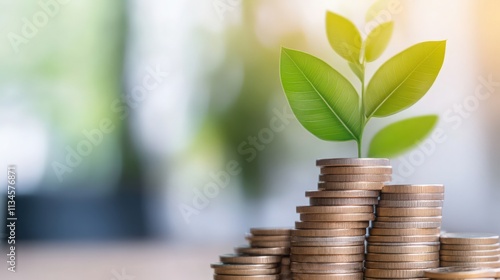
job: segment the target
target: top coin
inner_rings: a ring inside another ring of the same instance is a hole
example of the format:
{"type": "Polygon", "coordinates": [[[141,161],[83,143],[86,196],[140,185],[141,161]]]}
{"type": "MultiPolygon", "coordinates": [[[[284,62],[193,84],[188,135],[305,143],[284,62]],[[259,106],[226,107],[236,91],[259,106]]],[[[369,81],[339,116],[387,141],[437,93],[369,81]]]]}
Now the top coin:
{"type": "Polygon", "coordinates": [[[446,244],[468,245],[472,244],[473,245],[479,245],[494,244],[499,242],[499,236],[494,234],[484,233],[443,233],[440,238],[441,243],[446,244]]]}
{"type": "Polygon", "coordinates": [[[251,228],[250,231],[250,233],[257,236],[258,235],[270,236],[281,235],[290,235],[292,229],[290,228],[251,228]]]}
{"type": "Polygon", "coordinates": [[[435,279],[463,279],[484,278],[491,278],[495,277],[495,271],[489,269],[479,268],[454,267],[453,267],[442,267],[440,268],[425,270],[425,277],[435,279]]]}
{"type": "Polygon", "coordinates": [[[382,188],[382,192],[385,193],[443,193],[444,191],[444,185],[434,184],[430,184],[432,185],[386,185],[382,188]]]}
{"type": "Polygon", "coordinates": [[[320,159],[316,161],[316,165],[319,166],[390,166],[390,160],[388,159],[374,158],[335,158],[333,159],[320,159]]]}

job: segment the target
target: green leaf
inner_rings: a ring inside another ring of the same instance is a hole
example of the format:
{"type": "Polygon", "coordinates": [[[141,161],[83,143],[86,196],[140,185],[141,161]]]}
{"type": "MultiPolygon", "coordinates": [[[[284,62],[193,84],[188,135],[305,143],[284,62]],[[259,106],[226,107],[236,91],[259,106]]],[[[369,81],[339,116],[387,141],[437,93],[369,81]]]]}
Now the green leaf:
{"type": "Polygon", "coordinates": [[[430,41],[417,44],[405,50],[391,58],[380,67],[373,76],[369,83],[365,92],[364,100],[365,104],[365,114],[369,119],[373,116],[378,117],[384,117],[394,114],[411,106],[421,99],[433,84],[442,66],[444,58],[446,41],[430,41]]]}
{"type": "Polygon", "coordinates": [[[348,61],[355,63],[359,63],[361,45],[362,43],[361,36],[357,28],[352,22],[345,18],[341,16],[331,12],[327,12],[326,17],[326,26],[327,36],[330,44],[334,51],[338,53],[342,57],[348,61]]]}
{"type": "Polygon", "coordinates": [[[375,158],[394,157],[403,153],[409,150],[425,139],[434,128],[438,120],[438,116],[434,115],[426,115],[424,116],[414,117],[391,124],[379,131],[373,138],[369,148],[369,152],[368,156],[375,158]]]}
{"type": "Polygon", "coordinates": [[[368,22],[374,20],[379,16],[382,11],[384,11],[388,10],[388,9],[390,2],[389,0],[377,0],[369,7],[365,16],[365,21],[368,22]]]}
{"type": "Polygon", "coordinates": [[[348,64],[350,68],[358,78],[361,82],[363,78],[363,72],[361,67],[362,66],[356,63],[349,62],[348,64]]]}
{"type": "Polygon", "coordinates": [[[368,36],[365,42],[365,57],[367,62],[371,62],[377,59],[383,52],[386,48],[390,40],[393,30],[393,22],[387,22],[381,24],[372,30],[368,36]]]}
{"type": "Polygon", "coordinates": [[[282,48],[280,63],[280,75],[283,88],[292,110],[299,121],[305,128],[320,139],[334,141],[358,140],[361,126],[360,122],[361,114],[359,108],[359,96],[354,88],[347,79],[322,60],[303,52],[282,48]]]}

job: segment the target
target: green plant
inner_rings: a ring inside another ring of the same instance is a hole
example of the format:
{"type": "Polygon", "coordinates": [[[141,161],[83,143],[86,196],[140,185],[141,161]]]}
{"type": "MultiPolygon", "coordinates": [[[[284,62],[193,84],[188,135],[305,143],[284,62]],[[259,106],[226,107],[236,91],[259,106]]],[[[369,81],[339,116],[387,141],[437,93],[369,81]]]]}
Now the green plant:
{"type": "MultiPolygon", "coordinates": [[[[364,129],[372,117],[387,117],[410,107],[423,97],[432,85],[440,70],[444,60],[446,41],[433,41],[423,42],[412,46],[389,59],[380,67],[366,85],[365,69],[366,64],[379,58],[389,43],[393,29],[393,22],[385,22],[374,28],[363,41],[361,34],[352,22],[341,16],[331,12],[326,13],[326,31],[329,43],[335,52],[347,61],[350,68],[360,81],[359,93],[355,88],[344,76],[322,60],[304,52],[282,48],[280,63],[280,75],[283,88],[292,110],[299,121],[305,128],[320,139],[331,141],[343,141],[356,140],[358,148],[358,157],[362,157],[362,146],[364,129]]],[[[375,135],[370,145],[368,157],[391,157],[403,153],[425,138],[431,132],[438,120],[435,114],[403,120],[387,126],[375,135]]]]}

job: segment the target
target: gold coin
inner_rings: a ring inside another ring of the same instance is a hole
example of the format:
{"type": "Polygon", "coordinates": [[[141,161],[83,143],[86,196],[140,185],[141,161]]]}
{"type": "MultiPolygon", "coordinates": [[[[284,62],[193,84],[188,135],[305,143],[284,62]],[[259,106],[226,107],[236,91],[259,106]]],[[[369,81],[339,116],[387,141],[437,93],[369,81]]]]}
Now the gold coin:
{"type": "Polygon", "coordinates": [[[368,268],[373,269],[397,269],[395,270],[402,269],[420,269],[435,268],[439,267],[439,261],[434,261],[412,262],[375,262],[367,261],[365,262],[365,266],[368,270],[368,268]]]}
{"type": "Polygon", "coordinates": [[[326,247],[347,246],[357,246],[364,245],[364,241],[344,241],[346,242],[340,241],[296,241],[292,242],[292,247],[319,247],[323,246],[326,247]]]}
{"type": "Polygon", "coordinates": [[[432,185],[385,185],[382,190],[383,193],[411,193],[415,194],[426,193],[444,193],[444,185],[440,185],[438,184],[432,185]]]}
{"type": "Polygon", "coordinates": [[[365,205],[367,206],[299,206],[296,208],[296,212],[299,213],[329,213],[333,214],[350,213],[372,213],[374,212],[374,208],[370,205],[365,205]]]}
{"type": "Polygon", "coordinates": [[[329,191],[306,191],[305,197],[324,198],[366,198],[364,197],[378,198],[378,197],[380,193],[379,191],[369,190],[349,190],[333,191],[327,190],[329,191]]]}
{"type": "Polygon", "coordinates": [[[412,269],[398,270],[376,269],[371,269],[367,268],[366,270],[365,268],[365,277],[378,278],[390,278],[394,279],[409,278],[420,278],[424,277],[424,270],[420,269],[412,269]]]}
{"type": "Polygon", "coordinates": [[[319,183],[318,184],[318,189],[331,190],[371,190],[380,191],[384,185],[384,183],[382,182],[321,182],[319,183]]]}
{"type": "Polygon", "coordinates": [[[296,280],[363,280],[363,275],[362,271],[357,273],[335,274],[316,274],[294,273],[293,275],[293,279],[296,280]]]}
{"type": "Polygon", "coordinates": [[[454,267],[440,267],[442,268],[429,269],[425,271],[425,277],[436,279],[465,279],[484,278],[488,278],[495,277],[495,271],[483,268],[476,268],[454,267]]]}
{"type": "Polygon", "coordinates": [[[286,235],[290,235],[291,228],[251,228],[250,231],[250,233],[256,236],[265,235],[263,236],[274,235],[279,235],[281,236],[286,235]]]}
{"type": "Polygon", "coordinates": [[[500,248],[500,244],[498,243],[494,243],[496,244],[477,245],[473,244],[468,245],[462,244],[441,244],[441,249],[446,250],[468,251],[471,250],[493,250],[498,249],[500,248]]]}
{"type": "Polygon", "coordinates": [[[300,219],[303,221],[319,221],[332,222],[355,221],[370,221],[375,220],[375,214],[373,213],[364,213],[342,214],[316,214],[312,213],[314,214],[300,214],[300,219]]]}
{"type": "Polygon", "coordinates": [[[295,222],[295,227],[298,229],[351,229],[362,228],[366,229],[369,225],[368,221],[364,222],[295,222]]]}
{"type": "Polygon", "coordinates": [[[492,256],[450,256],[442,255],[441,258],[442,261],[461,262],[491,262],[500,261],[500,257],[498,255],[492,256]]]}
{"type": "Polygon", "coordinates": [[[331,167],[321,167],[321,171],[320,169],[321,174],[340,175],[345,175],[366,174],[392,174],[392,167],[388,166],[373,166],[351,167],[345,167],[343,166],[333,167],[329,166],[331,167]]]}
{"type": "Polygon", "coordinates": [[[277,274],[278,275],[258,275],[246,276],[226,275],[219,275],[215,274],[214,276],[214,280],[279,280],[280,278],[281,277],[277,274]]]}
{"type": "Polygon", "coordinates": [[[499,261],[489,262],[479,262],[481,263],[475,262],[457,262],[445,261],[441,261],[440,263],[442,267],[475,267],[494,268],[500,268],[500,263],[499,261]]]}
{"type": "Polygon", "coordinates": [[[237,276],[258,275],[273,275],[281,273],[279,268],[267,269],[250,269],[244,270],[246,269],[234,269],[218,268],[214,268],[214,273],[220,275],[233,275],[237,276]]]}
{"type": "Polygon", "coordinates": [[[434,222],[441,223],[443,217],[439,216],[434,216],[436,217],[377,217],[376,221],[381,222],[434,222]]]}
{"type": "Polygon", "coordinates": [[[440,193],[421,193],[415,194],[409,193],[411,194],[401,193],[382,193],[381,196],[381,200],[394,200],[398,201],[415,200],[444,200],[444,194],[440,193]]]}
{"type": "Polygon", "coordinates": [[[245,238],[246,240],[251,241],[288,241],[290,240],[290,236],[289,235],[281,236],[276,235],[274,236],[259,236],[247,235],[245,238]]]}
{"type": "Polygon", "coordinates": [[[443,204],[443,200],[383,200],[379,201],[379,207],[401,208],[410,208],[431,207],[442,207],[444,203],[443,204]]]}
{"type": "Polygon", "coordinates": [[[245,246],[240,246],[242,247],[237,247],[235,248],[235,252],[239,254],[256,255],[289,255],[290,253],[290,248],[285,247],[269,248],[256,248],[245,246]]]}
{"type": "Polygon", "coordinates": [[[390,166],[390,161],[389,159],[367,158],[335,158],[331,159],[318,159],[316,162],[316,166],[390,166]]]}
{"type": "Polygon", "coordinates": [[[391,175],[387,175],[381,174],[383,175],[373,174],[367,174],[365,175],[319,175],[319,181],[326,182],[356,182],[360,181],[367,182],[388,182],[392,180],[392,176],[391,175]]]}
{"type": "Polygon", "coordinates": [[[291,262],[291,268],[292,272],[297,273],[303,272],[316,273],[327,273],[330,271],[335,271],[338,273],[347,273],[361,271],[363,268],[363,262],[339,263],[309,263],[291,262]]]}
{"type": "Polygon", "coordinates": [[[379,206],[376,210],[377,216],[402,217],[411,217],[434,216],[442,216],[442,208],[435,207],[433,208],[388,208],[379,206]]]}
{"type": "Polygon", "coordinates": [[[440,222],[382,222],[376,221],[372,224],[374,228],[438,228],[442,225],[441,224],[440,222]]]}
{"type": "Polygon", "coordinates": [[[299,229],[292,231],[292,236],[316,237],[329,237],[350,236],[356,236],[365,235],[366,233],[366,229],[320,229],[302,230],[299,229]]]}
{"type": "Polygon", "coordinates": [[[500,249],[486,250],[466,250],[462,251],[454,250],[443,250],[443,248],[440,252],[441,255],[446,256],[496,256],[500,255],[500,249]]]}
{"type": "Polygon", "coordinates": [[[291,262],[312,263],[341,263],[358,262],[362,262],[364,259],[364,254],[354,254],[350,255],[291,255],[291,262]]]}
{"type": "Polygon", "coordinates": [[[281,256],[247,256],[232,254],[228,254],[224,255],[220,255],[220,261],[224,263],[231,264],[260,264],[277,263],[281,262],[281,256]]]}
{"type": "Polygon", "coordinates": [[[383,262],[411,262],[434,261],[439,261],[439,255],[438,251],[433,253],[429,253],[407,254],[389,254],[369,253],[365,256],[367,261],[383,262]]]}
{"type": "Polygon", "coordinates": [[[482,245],[495,244],[499,242],[499,236],[494,234],[484,233],[445,233],[441,235],[441,243],[445,244],[470,245],[482,245]]]}
{"type": "Polygon", "coordinates": [[[227,264],[219,262],[220,263],[215,263],[211,264],[211,268],[215,268],[233,270],[237,269],[240,270],[264,269],[266,269],[276,268],[278,264],[271,263],[273,264],[227,264]]]}
{"type": "Polygon", "coordinates": [[[366,251],[363,245],[361,246],[356,246],[334,247],[291,247],[291,254],[304,255],[345,255],[358,254],[362,254],[366,251]]]}
{"type": "Polygon", "coordinates": [[[405,254],[426,253],[430,253],[439,252],[439,245],[416,245],[394,246],[387,246],[386,244],[374,245],[369,243],[367,247],[368,253],[372,253],[393,254],[405,254]]]}
{"type": "Polygon", "coordinates": [[[432,242],[438,242],[439,240],[439,235],[414,235],[412,236],[368,236],[367,241],[371,243],[371,242],[376,243],[411,243],[432,242]]]}
{"type": "Polygon", "coordinates": [[[439,235],[440,233],[440,228],[420,229],[415,228],[395,229],[374,228],[370,228],[370,235],[387,236],[398,236],[419,235],[439,235]]]}
{"type": "Polygon", "coordinates": [[[369,245],[378,246],[394,247],[413,246],[439,246],[440,243],[438,242],[429,242],[411,243],[399,243],[393,242],[395,243],[369,243],[369,245]]]}
{"type": "Polygon", "coordinates": [[[310,205],[313,206],[336,206],[357,205],[376,205],[378,202],[378,198],[310,198],[310,205]]]}

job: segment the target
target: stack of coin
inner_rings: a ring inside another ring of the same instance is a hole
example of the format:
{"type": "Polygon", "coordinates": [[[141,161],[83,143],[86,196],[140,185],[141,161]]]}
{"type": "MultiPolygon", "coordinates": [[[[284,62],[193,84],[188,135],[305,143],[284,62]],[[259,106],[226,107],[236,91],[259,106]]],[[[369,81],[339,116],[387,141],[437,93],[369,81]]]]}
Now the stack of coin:
{"type": "Polygon", "coordinates": [[[425,269],[439,267],[439,238],[441,223],[442,207],[444,196],[444,185],[387,185],[383,187],[378,207],[376,209],[376,219],[369,233],[365,269],[365,279],[384,279],[389,278],[396,279],[423,278],[425,269]]]}
{"type": "Polygon", "coordinates": [[[498,279],[500,278],[500,270],[495,270],[483,268],[454,267],[444,267],[440,268],[426,270],[424,276],[430,279],[448,279],[452,280],[459,279],[481,279],[483,280],[488,279],[494,280],[495,278],[498,279]]]}
{"type": "Polygon", "coordinates": [[[291,229],[283,228],[252,228],[246,238],[250,244],[234,248],[236,253],[220,256],[220,263],[216,263],[211,265],[215,272],[214,279],[219,280],[248,280],[252,279],[267,280],[292,280],[290,266],[290,235],[291,229]]]}
{"type": "Polygon", "coordinates": [[[362,279],[365,247],[366,229],[374,218],[374,207],[378,202],[378,198],[384,183],[391,180],[392,168],[388,159],[326,159],[317,161],[317,165],[322,169],[319,178],[318,190],[305,192],[310,201],[310,206],[297,206],[297,211],[300,215],[300,222],[296,222],[296,228],[291,235],[291,268],[294,280],[311,279],[362,279]]]}
{"type": "Polygon", "coordinates": [[[480,233],[445,233],[441,235],[440,241],[441,243],[440,258],[442,267],[472,267],[495,268],[500,268],[500,251],[499,236],[494,234],[480,233]]]}

